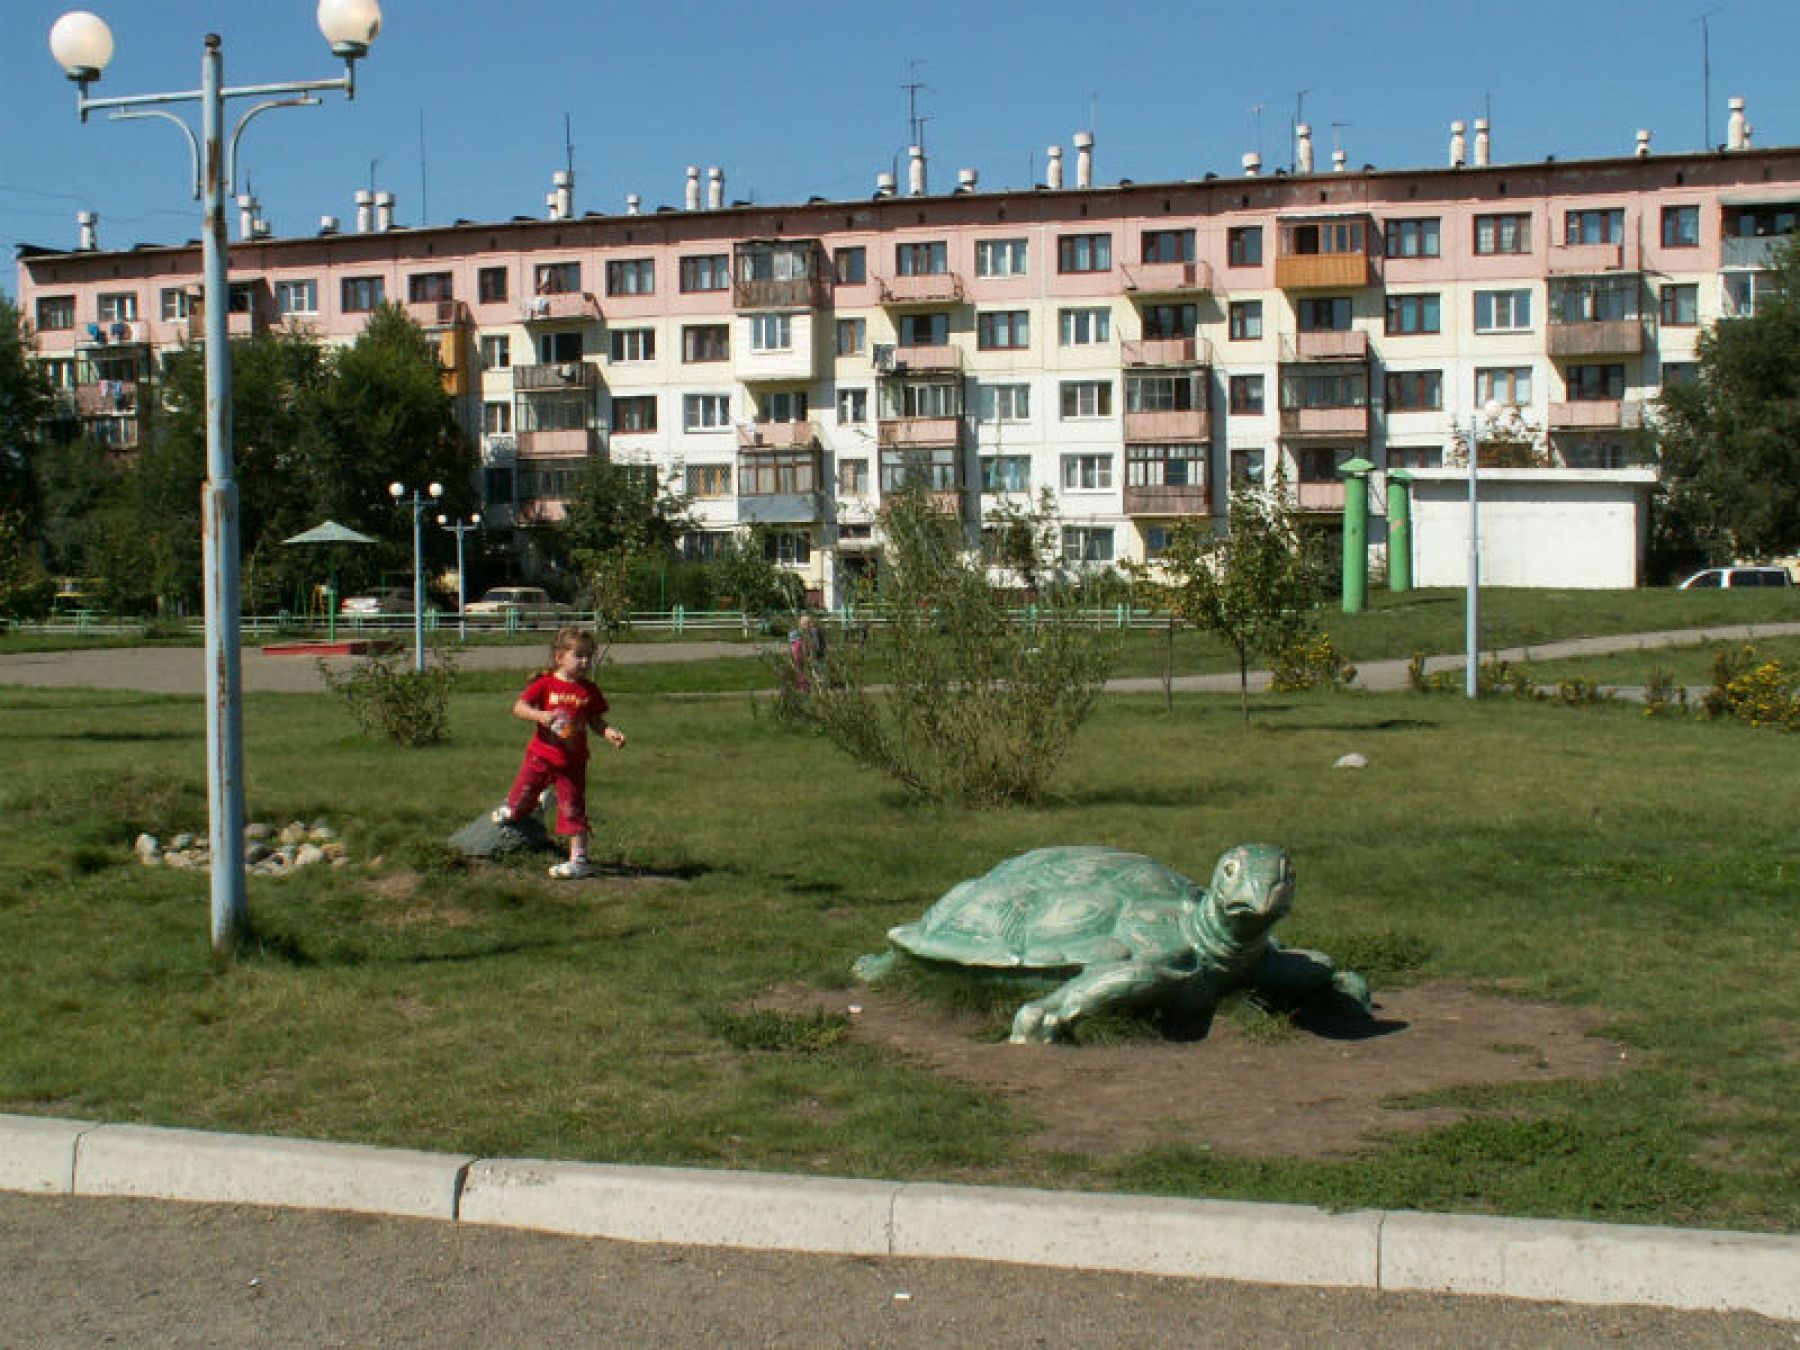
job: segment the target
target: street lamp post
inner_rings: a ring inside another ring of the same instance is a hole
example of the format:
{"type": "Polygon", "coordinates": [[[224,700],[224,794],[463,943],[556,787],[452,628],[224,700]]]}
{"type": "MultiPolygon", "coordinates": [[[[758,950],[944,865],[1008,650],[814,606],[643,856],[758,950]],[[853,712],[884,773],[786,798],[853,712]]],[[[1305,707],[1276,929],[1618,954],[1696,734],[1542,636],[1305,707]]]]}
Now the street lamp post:
{"type": "Polygon", "coordinates": [[[48,36],[54,57],[78,87],[77,112],[83,123],[92,111],[109,110],[113,119],[162,118],[180,127],[188,141],[192,159],[194,196],[203,202],[202,250],[206,395],[207,480],[203,488],[203,555],[211,887],[211,942],[216,957],[229,959],[247,930],[242,745],[241,608],[237,493],[233,464],[227,286],[226,203],[232,195],[238,142],[249,120],[269,108],[316,104],[315,91],[341,90],[353,99],[355,65],[381,30],[378,0],[319,0],[316,19],[334,54],[345,61],[345,74],[337,79],[226,87],[223,83],[222,41],[216,33],[205,35],[200,90],[94,99],[87,93],[113,56],[113,36],[106,22],[88,11],[70,11],[57,20],[48,36]],[[226,140],[224,124],[225,102],[238,98],[259,99],[239,120],[226,140]],[[201,105],[201,135],[164,105],[201,105]]]}
{"type": "Polygon", "coordinates": [[[1466,433],[1468,461],[1469,553],[1466,604],[1466,660],[1465,691],[1468,699],[1479,697],[1479,655],[1480,559],[1478,464],[1480,442],[1484,434],[1492,437],[1497,435],[1510,440],[1522,440],[1534,434],[1535,427],[1526,421],[1518,408],[1490,398],[1480,409],[1471,412],[1466,433]]]}
{"type": "Polygon", "coordinates": [[[467,522],[450,522],[446,515],[440,514],[436,517],[438,525],[447,532],[455,533],[457,544],[457,587],[459,630],[459,641],[466,643],[467,636],[466,619],[466,597],[464,555],[464,535],[479,528],[481,520],[480,513],[472,513],[467,522]]]}
{"type": "Polygon", "coordinates": [[[441,484],[434,481],[428,485],[427,496],[414,489],[409,499],[404,485],[397,481],[389,484],[389,492],[398,504],[410,507],[413,519],[414,605],[414,671],[422,673],[424,669],[424,580],[422,562],[422,523],[424,511],[431,502],[441,498],[444,490],[441,484]]]}

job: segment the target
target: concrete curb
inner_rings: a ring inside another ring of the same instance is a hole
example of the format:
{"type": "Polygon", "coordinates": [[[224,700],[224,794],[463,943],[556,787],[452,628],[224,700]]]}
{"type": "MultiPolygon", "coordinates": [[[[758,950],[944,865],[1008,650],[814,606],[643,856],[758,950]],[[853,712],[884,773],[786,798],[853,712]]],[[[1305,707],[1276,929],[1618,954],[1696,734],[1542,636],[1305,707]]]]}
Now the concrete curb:
{"type": "Polygon", "coordinates": [[[354,1145],[0,1115],[0,1189],[46,1194],[102,1195],[354,1211],[644,1242],[862,1255],[1005,1261],[1030,1265],[1293,1285],[1475,1294],[1533,1300],[1745,1311],[1800,1322],[1800,1237],[1552,1221],[1366,1211],[1334,1215],[1311,1207],[458,1156],[354,1145]]]}

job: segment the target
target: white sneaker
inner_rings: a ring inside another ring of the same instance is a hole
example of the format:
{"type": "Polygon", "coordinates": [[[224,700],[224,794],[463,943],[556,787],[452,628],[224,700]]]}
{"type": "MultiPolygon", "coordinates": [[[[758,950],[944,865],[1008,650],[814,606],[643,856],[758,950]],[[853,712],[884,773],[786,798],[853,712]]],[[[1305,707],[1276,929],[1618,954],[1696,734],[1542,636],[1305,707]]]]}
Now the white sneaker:
{"type": "Polygon", "coordinates": [[[564,862],[553,865],[548,869],[548,875],[553,879],[581,879],[594,875],[594,869],[586,859],[571,859],[564,862]]]}
{"type": "Polygon", "coordinates": [[[508,805],[502,804],[490,813],[490,821],[497,825],[507,825],[513,821],[513,813],[508,805]]]}

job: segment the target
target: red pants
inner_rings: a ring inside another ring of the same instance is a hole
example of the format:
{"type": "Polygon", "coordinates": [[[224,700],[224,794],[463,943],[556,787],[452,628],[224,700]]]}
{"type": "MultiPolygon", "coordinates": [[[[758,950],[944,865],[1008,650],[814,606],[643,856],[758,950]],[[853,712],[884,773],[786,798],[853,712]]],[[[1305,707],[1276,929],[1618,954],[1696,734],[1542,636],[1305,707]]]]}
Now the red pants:
{"type": "Polygon", "coordinates": [[[587,761],[586,756],[565,765],[553,764],[527,751],[507,800],[507,805],[514,819],[523,819],[535,810],[545,789],[554,784],[558,811],[557,833],[564,835],[585,835],[591,833],[586,811],[585,792],[587,761]]]}

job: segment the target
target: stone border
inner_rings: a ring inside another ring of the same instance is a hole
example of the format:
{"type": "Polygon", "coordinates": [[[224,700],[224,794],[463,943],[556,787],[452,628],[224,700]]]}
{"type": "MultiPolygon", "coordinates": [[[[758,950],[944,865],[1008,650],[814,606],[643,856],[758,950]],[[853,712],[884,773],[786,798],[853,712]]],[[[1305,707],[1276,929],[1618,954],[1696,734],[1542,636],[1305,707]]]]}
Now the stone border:
{"type": "Polygon", "coordinates": [[[363,1212],[641,1242],[863,1255],[961,1259],[1302,1286],[1348,1287],[1703,1310],[1742,1310],[1800,1322],[1800,1236],[1382,1211],[1335,1213],[1299,1206],[508,1159],[0,1114],[0,1189],[42,1194],[103,1195],[363,1212]]]}

